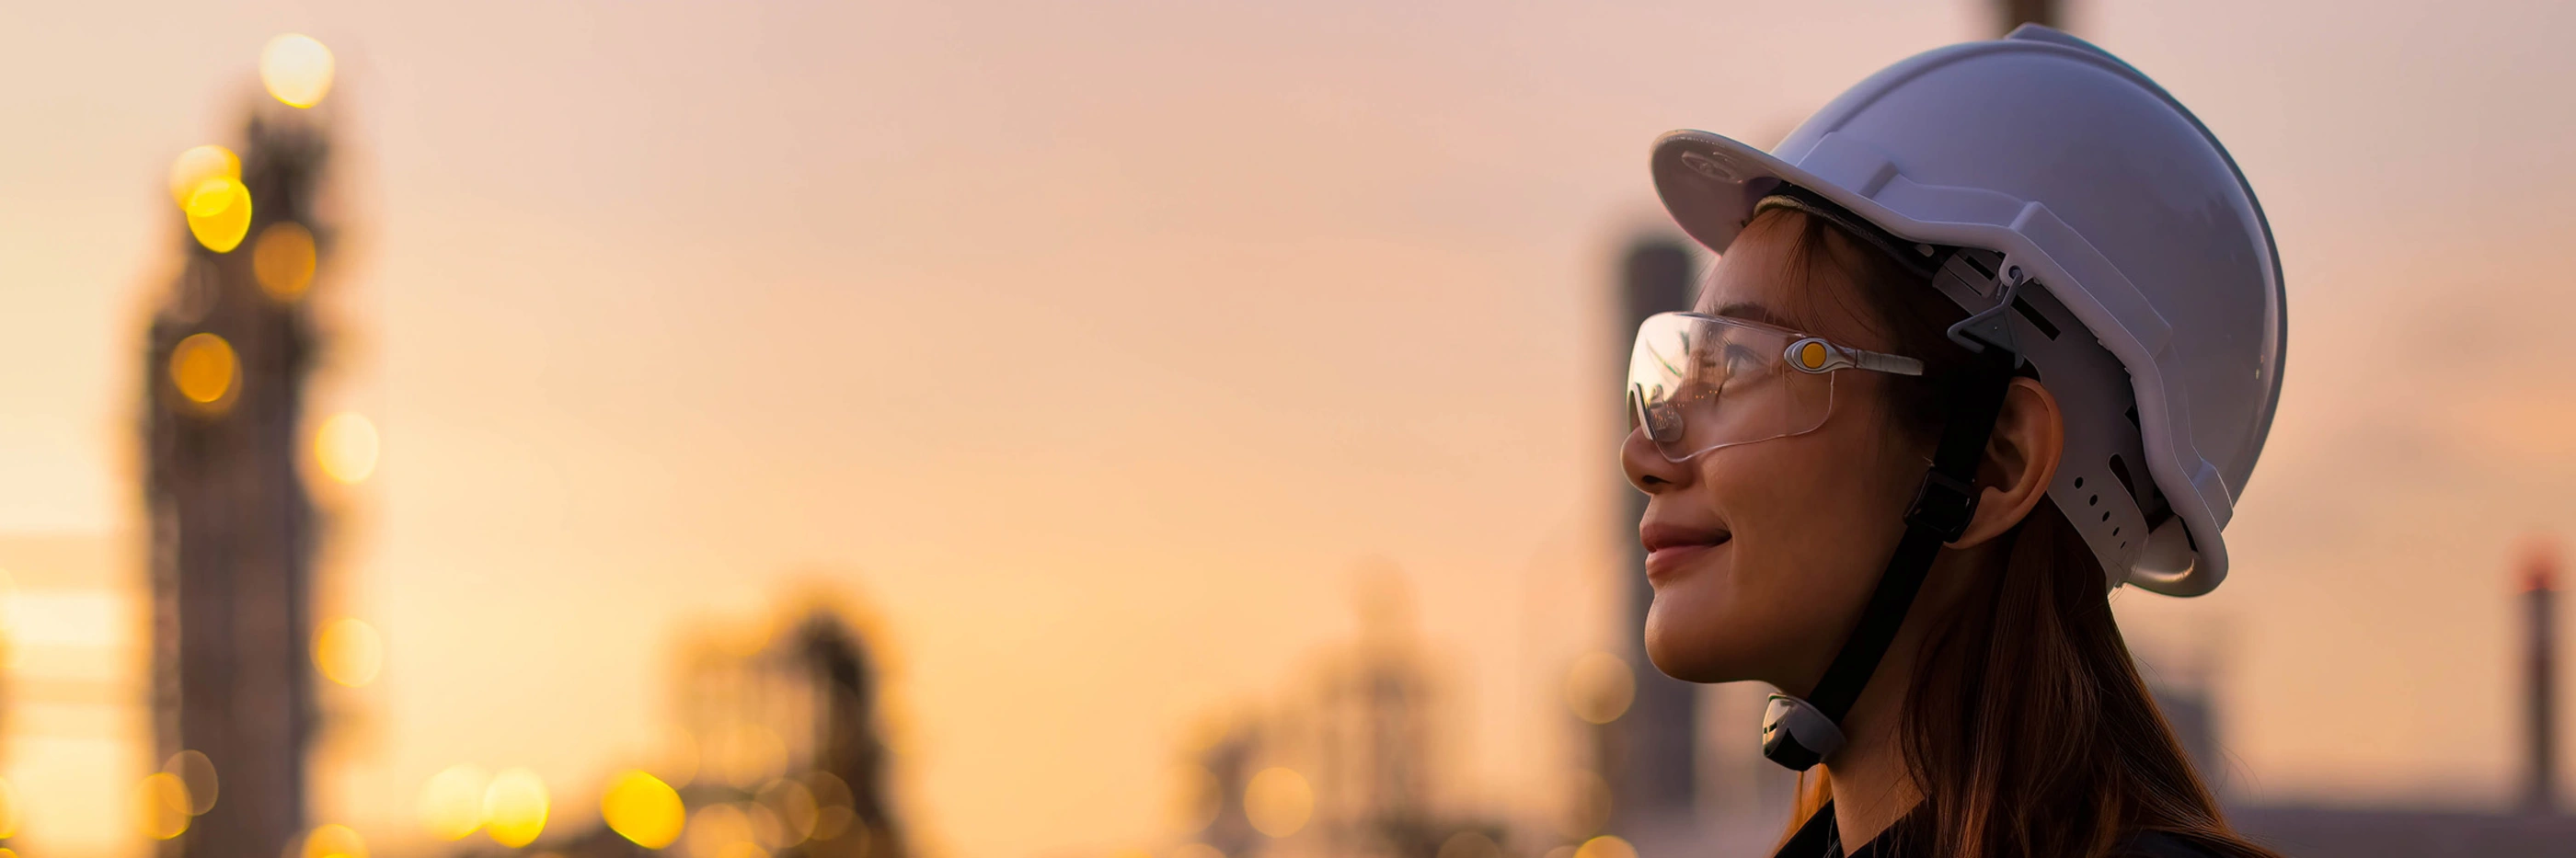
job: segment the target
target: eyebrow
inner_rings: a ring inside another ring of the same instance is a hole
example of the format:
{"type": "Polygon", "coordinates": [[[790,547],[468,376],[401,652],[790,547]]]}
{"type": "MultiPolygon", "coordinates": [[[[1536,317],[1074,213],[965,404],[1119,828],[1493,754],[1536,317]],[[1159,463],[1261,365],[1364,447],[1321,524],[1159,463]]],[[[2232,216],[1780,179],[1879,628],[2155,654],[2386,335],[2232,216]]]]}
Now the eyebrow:
{"type": "Polygon", "coordinates": [[[1733,302],[1718,308],[1713,315],[1738,319],[1784,328],[1794,327],[1787,319],[1763,305],[1755,302],[1733,302]]]}

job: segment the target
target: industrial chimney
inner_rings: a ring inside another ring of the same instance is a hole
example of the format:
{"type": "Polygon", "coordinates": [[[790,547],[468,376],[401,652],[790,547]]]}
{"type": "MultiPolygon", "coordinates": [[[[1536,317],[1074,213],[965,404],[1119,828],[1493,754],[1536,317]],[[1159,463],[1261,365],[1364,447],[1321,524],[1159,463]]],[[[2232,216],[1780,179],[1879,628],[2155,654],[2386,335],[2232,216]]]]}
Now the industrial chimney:
{"type": "Polygon", "coordinates": [[[2523,795],[2523,810],[2536,814],[2555,814],[2557,805],[2554,662],[2555,636],[2554,610],[2557,555],[2553,543],[2535,538],[2524,560],[2525,579],[2523,595],[2527,636],[2525,691],[2527,778],[2523,795]]]}

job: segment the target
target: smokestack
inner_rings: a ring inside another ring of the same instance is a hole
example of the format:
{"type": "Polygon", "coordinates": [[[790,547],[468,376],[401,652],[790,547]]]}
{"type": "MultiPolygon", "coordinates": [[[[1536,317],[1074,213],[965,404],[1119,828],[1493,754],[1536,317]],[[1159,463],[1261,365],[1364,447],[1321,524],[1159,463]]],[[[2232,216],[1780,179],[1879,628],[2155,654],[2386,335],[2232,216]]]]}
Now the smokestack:
{"type": "MultiPolygon", "coordinates": [[[[1602,773],[1612,792],[1610,830],[1633,839],[1669,821],[1686,817],[1696,805],[1697,686],[1662,675],[1651,663],[1644,650],[1643,626],[1654,593],[1643,572],[1644,552],[1637,538],[1638,522],[1646,507],[1645,495],[1621,485],[1618,517],[1612,524],[1623,551],[1619,573],[1624,580],[1622,633],[1628,646],[1625,655],[1635,674],[1635,698],[1628,711],[1599,736],[1602,773]]],[[[1636,238],[1624,253],[1619,273],[1618,313],[1612,339],[1616,386],[1602,402],[1609,403],[1624,395],[1627,361],[1637,328],[1651,314],[1690,309],[1697,265],[1687,245],[1667,236],[1653,235],[1636,238]]],[[[1629,431],[1622,415],[1621,435],[1629,431]]]]}
{"type": "Polygon", "coordinates": [[[2527,777],[2523,798],[2524,811],[2536,814],[2555,814],[2557,806],[2554,658],[2555,642],[2554,604],[2557,557],[2554,544],[2535,538],[2526,554],[2524,592],[2526,631],[2526,725],[2527,777]]]}

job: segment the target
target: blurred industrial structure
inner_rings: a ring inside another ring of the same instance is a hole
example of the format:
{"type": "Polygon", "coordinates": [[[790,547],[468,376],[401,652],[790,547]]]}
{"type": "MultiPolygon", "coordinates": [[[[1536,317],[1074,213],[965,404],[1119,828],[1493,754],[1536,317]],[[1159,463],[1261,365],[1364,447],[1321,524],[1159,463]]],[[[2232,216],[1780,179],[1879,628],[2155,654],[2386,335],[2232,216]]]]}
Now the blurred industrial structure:
{"type": "MultiPolygon", "coordinates": [[[[192,220],[179,271],[151,317],[142,364],[143,493],[152,594],[154,736],[162,757],[197,751],[221,774],[223,812],[206,815],[164,842],[165,856],[278,856],[306,826],[306,751],[317,732],[316,676],[306,648],[313,639],[314,557],[322,533],[297,455],[304,432],[304,383],[323,345],[306,301],[316,254],[329,247],[330,229],[316,218],[330,146],[325,128],[308,113],[264,104],[247,120],[235,178],[212,174],[204,191],[181,203],[192,220]],[[296,283],[282,283],[277,257],[289,251],[296,283]],[[254,263],[265,247],[271,264],[254,263]]],[[[180,801],[202,812],[211,795],[180,801]]]]}
{"type": "Polygon", "coordinates": [[[1511,837],[1500,813],[1463,802],[1441,756],[1453,711],[1419,645],[1408,592],[1395,572],[1385,571],[1362,582],[1359,641],[1327,658],[1312,680],[1275,716],[1234,719],[1204,738],[1186,764],[1191,841],[1170,853],[1176,856],[1346,856],[1356,858],[1493,858],[1535,850],[1503,850],[1511,837]]]}
{"type": "Polygon", "coordinates": [[[790,611],[753,634],[712,632],[687,643],[680,658],[673,714],[679,746],[658,750],[666,759],[655,783],[668,783],[669,804],[636,812],[645,818],[625,827],[604,798],[602,818],[569,815],[546,836],[512,848],[477,841],[459,854],[468,856],[551,855],[561,858],[638,858],[668,848],[692,858],[904,858],[914,853],[890,782],[891,757],[884,733],[882,676],[865,633],[841,610],[818,601],[790,611]]]}

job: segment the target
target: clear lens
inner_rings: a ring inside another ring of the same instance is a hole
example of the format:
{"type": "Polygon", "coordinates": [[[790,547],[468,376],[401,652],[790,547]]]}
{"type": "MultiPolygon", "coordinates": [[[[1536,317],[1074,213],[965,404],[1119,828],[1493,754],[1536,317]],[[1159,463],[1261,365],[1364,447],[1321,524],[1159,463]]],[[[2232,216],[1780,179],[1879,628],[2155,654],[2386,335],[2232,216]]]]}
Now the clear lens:
{"type": "Polygon", "coordinates": [[[1810,432],[1820,426],[1830,412],[1834,373],[1811,374],[1793,370],[1783,357],[1789,345],[1802,335],[1764,325],[1692,313],[1663,313],[1649,318],[1641,327],[1632,354],[1627,391],[1632,429],[1643,432],[1669,460],[1679,461],[1714,449],[1810,432]]]}

